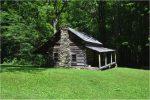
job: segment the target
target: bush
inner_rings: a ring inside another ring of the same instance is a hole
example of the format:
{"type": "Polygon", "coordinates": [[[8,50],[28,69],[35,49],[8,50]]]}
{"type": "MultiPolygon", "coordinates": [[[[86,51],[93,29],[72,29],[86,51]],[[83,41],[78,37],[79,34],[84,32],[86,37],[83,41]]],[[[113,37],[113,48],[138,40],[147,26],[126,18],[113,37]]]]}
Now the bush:
{"type": "Polygon", "coordinates": [[[30,56],[22,57],[20,57],[16,58],[18,57],[10,58],[5,59],[7,58],[5,58],[2,64],[7,65],[25,65],[40,66],[48,64],[47,63],[47,59],[45,58],[48,58],[42,55],[32,55],[30,56]]]}

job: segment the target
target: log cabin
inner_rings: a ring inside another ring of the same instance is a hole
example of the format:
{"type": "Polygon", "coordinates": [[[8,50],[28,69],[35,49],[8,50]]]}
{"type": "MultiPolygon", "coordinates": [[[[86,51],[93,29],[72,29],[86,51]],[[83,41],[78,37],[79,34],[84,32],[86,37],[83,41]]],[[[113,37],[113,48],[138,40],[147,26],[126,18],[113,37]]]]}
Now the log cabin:
{"type": "Polygon", "coordinates": [[[48,56],[49,67],[50,66],[71,67],[94,68],[102,69],[106,68],[110,68],[112,66],[117,66],[116,57],[116,51],[113,49],[103,47],[103,44],[91,36],[83,32],[80,32],[74,29],[70,28],[62,28],[55,33],[52,38],[45,43],[34,51],[34,53],[39,54],[47,54],[48,56]]]}

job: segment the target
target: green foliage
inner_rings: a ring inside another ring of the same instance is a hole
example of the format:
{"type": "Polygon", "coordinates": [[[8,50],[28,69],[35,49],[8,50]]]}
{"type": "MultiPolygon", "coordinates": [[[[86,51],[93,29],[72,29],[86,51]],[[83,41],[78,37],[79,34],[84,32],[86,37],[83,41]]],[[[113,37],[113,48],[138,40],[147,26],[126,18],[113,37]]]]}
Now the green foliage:
{"type": "Polygon", "coordinates": [[[69,17],[68,15],[68,20],[72,27],[76,28],[82,31],[91,33],[93,34],[98,32],[98,23],[97,18],[98,20],[97,11],[97,7],[98,5],[96,0],[88,1],[87,3],[87,0],[77,1],[79,0],[74,0],[70,2],[69,5],[68,9],[72,9],[74,10],[69,10],[68,13],[69,17]]]}
{"type": "Polygon", "coordinates": [[[4,60],[3,64],[6,65],[32,65],[32,62],[31,61],[27,61],[27,59],[19,59],[15,58],[13,59],[4,59],[4,60]]]}
{"type": "MultiPolygon", "coordinates": [[[[51,9],[48,5],[43,6],[37,2],[33,3],[29,1],[24,1],[19,3],[18,8],[14,7],[10,7],[13,6],[16,2],[14,1],[11,5],[8,0],[8,2],[3,2],[1,11],[2,10],[0,18],[1,20],[1,31],[2,45],[1,43],[2,51],[1,49],[2,57],[3,59],[1,60],[5,63],[20,64],[31,64],[34,56],[33,56],[32,52],[35,46],[39,46],[39,44],[43,44],[43,42],[45,42],[52,36],[53,32],[53,28],[51,24],[48,21],[47,11],[51,9]],[[5,6],[5,9],[3,9],[3,6],[5,6]]],[[[45,58],[40,58],[43,59],[45,58]]]]}
{"type": "Polygon", "coordinates": [[[35,57],[34,55],[33,65],[40,66],[47,64],[47,59],[48,59],[47,55],[36,55],[35,57]]]}
{"type": "Polygon", "coordinates": [[[115,68],[110,70],[104,71],[89,70],[69,69],[63,69],[57,68],[53,69],[37,68],[18,66],[2,66],[1,73],[0,72],[1,80],[1,93],[0,98],[3,99],[57,99],[149,99],[149,76],[150,72],[146,70],[142,70],[123,68],[115,68]]]}

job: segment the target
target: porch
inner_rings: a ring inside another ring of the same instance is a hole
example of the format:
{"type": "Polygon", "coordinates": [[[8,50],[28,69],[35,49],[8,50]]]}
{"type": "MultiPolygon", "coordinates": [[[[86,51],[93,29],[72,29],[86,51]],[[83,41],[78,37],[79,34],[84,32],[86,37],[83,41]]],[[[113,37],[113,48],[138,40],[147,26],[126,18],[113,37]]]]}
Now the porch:
{"type": "Polygon", "coordinates": [[[116,51],[115,50],[101,47],[97,47],[87,46],[87,48],[88,48],[86,52],[87,56],[86,55],[87,59],[86,58],[87,62],[87,67],[92,68],[101,69],[110,68],[114,66],[117,67],[116,55],[116,51]]]}

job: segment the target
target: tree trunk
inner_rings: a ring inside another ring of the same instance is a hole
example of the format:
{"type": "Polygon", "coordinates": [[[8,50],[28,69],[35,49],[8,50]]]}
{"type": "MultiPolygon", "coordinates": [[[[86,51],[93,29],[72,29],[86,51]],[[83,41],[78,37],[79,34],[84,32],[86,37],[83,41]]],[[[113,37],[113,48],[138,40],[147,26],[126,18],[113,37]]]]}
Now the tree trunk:
{"type": "Polygon", "coordinates": [[[98,35],[98,40],[101,40],[103,43],[104,45],[106,42],[106,35],[105,22],[105,9],[106,1],[98,1],[98,6],[99,4],[98,8],[99,14],[99,31],[100,33],[98,35]]]}

